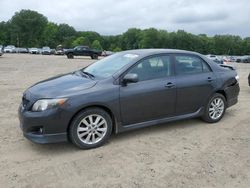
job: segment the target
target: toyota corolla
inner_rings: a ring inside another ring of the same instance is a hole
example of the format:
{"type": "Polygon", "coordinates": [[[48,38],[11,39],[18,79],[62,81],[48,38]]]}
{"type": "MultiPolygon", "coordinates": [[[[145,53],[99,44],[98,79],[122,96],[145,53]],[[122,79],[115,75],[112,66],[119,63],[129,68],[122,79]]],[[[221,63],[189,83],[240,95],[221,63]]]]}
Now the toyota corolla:
{"type": "Polygon", "coordinates": [[[238,76],[236,70],[232,67],[224,65],[218,65],[204,56],[198,53],[180,50],[158,49],[146,49],[144,50],[134,50],[117,53],[96,62],[85,68],[66,74],[57,76],[40,82],[32,86],[25,91],[23,95],[22,102],[19,108],[19,116],[21,128],[25,137],[34,142],[39,143],[48,143],[59,142],[68,140],[80,148],[84,149],[97,147],[103,145],[110,137],[112,133],[119,133],[125,131],[164,123],[177,120],[189,118],[201,117],[205,122],[214,123],[218,122],[223,116],[227,108],[237,103],[239,91],[238,76]]]}

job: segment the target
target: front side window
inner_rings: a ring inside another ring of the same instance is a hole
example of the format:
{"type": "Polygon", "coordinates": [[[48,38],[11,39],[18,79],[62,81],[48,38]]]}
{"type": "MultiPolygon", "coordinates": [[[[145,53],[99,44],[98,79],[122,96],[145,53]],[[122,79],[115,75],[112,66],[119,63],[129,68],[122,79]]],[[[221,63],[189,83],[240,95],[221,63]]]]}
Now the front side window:
{"type": "Polygon", "coordinates": [[[150,80],[165,77],[169,76],[172,74],[171,71],[171,65],[170,56],[166,55],[160,55],[162,56],[157,56],[148,58],[143,60],[130,70],[128,73],[133,73],[138,75],[138,77],[139,81],[150,80]]]}
{"type": "Polygon", "coordinates": [[[196,74],[205,72],[209,72],[211,71],[208,65],[200,58],[195,56],[187,55],[175,55],[175,60],[176,64],[175,66],[176,74],[180,75],[187,74],[196,74]]]}
{"type": "Polygon", "coordinates": [[[82,51],[80,50],[83,48],[79,47],[74,48],[78,51],[82,51]]]}

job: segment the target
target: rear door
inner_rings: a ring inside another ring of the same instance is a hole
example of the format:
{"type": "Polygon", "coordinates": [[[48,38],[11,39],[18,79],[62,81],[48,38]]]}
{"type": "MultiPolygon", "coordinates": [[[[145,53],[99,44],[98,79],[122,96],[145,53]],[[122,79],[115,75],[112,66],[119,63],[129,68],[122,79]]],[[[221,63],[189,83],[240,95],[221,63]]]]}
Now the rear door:
{"type": "Polygon", "coordinates": [[[127,72],[129,73],[133,73],[138,75],[139,81],[136,83],[131,83],[124,86],[120,86],[120,106],[123,125],[128,125],[166,117],[173,116],[175,112],[176,94],[175,82],[175,78],[173,75],[173,66],[170,55],[160,55],[156,56],[150,57],[139,62],[127,72]]]}
{"type": "Polygon", "coordinates": [[[216,78],[208,64],[204,60],[198,56],[189,54],[174,54],[175,66],[176,80],[177,92],[176,115],[181,115],[196,112],[200,107],[205,105],[208,99],[214,91],[215,85],[215,80],[216,78]]]}
{"type": "Polygon", "coordinates": [[[81,46],[80,46],[76,48],[74,52],[76,56],[77,55],[79,56],[82,55],[83,52],[81,51],[83,51],[81,46]]]}
{"type": "Polygon", "coordinates": [[[87,47],[83,47],[82,50],[82,55],[87,56],[91,55],[90,54],[89,48],[87,47]]]}

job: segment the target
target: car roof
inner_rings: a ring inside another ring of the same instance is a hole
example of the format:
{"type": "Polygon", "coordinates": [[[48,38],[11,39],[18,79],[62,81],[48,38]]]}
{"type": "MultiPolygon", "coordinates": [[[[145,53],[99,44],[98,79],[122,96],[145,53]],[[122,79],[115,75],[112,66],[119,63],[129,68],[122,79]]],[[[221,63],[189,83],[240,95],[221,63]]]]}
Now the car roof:
{"type": "Polygon", "coordinates": [[[78,47],[83,47],[87,48],[89,46],[84,46],[80,45],[82,46],[75,46],[78,47]]]}
{"type": "Polygon", "coordinates": [[[172,49],[137,49],[135,50],[129,50],[121,52],[122,53],[126,54],[127,53],[131,53],[139,55],[141,57],[152,55],[164,53],[176,53],[187,54],[200,55],[202,55],[196,52],[188,51],[184,50],[172,49]]]}

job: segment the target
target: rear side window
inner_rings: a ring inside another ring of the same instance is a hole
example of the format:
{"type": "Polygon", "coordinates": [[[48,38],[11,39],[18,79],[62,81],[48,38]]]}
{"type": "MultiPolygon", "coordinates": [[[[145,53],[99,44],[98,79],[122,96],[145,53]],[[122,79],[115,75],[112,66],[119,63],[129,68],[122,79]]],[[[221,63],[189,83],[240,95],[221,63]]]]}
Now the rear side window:
{"type": "Polygon", "coordinates": [[[197,74],[205,72],[209,72],[211,71],[210,68],[205,61],[200,58],[196,56],[188,55],[175,55],[175,63],[176,61],[175,68],[176,72],[178,75],[189,74],[197,74]]]}

